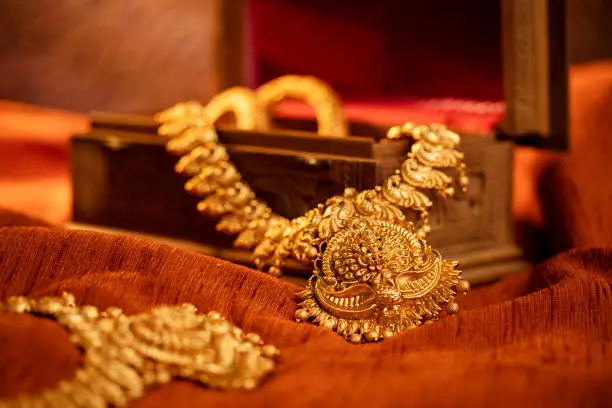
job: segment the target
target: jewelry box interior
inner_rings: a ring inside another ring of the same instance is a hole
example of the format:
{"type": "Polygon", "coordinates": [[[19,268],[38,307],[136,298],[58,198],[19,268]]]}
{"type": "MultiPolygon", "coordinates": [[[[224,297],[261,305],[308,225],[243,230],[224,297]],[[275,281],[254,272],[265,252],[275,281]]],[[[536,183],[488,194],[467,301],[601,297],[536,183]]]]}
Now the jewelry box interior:
{"type": "MultiPolygon", "coordinates": [[[[326,81],[342,96],[348,119],[386,126],[409,118],[416,122],[440,122],[466,133],[490,134],[504,115],[504,97],[501,46],[501,1],[479,0],[465,3],[445,2],[443,6],[435,2],[378,1],[366,0],[351,2],[253,0],[247,3],[246,58],[247,79],[253,87],[279,76],[289,74],[307,74],[319,77],[326,81]]],[[[303,104],[286,102],[276,111],[281,117],[312,117],[312,110],[303,104]]]]}

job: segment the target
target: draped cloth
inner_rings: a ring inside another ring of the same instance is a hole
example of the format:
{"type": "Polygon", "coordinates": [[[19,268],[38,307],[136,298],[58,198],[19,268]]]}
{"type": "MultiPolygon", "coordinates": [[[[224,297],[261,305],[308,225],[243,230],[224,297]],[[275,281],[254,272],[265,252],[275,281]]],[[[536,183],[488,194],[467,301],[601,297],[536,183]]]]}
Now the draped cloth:
{"type": "MultiPolygon", "coordinates": [[[[291,321],[296,304],[295,285],[231,263],[138,238],[41,226],[31,219],[4,210],[0,218],[0,265],[0,300],[12,295],[39,297],[74,292],[78,304],[92,304],[100,308],[119,306],[128,314],[142,312],[158,304],[194,303],[200,311],[217,310],[242,329],[259,333],[266,343],[277,345],[281,351],[276,371],[253,392],[230,392],[214,390],[186,381],[175,381],[147,393],[133,407],[219,407],[238,406],[261,407],[362,406],[385,407],[409,406],[510,407],[541,407],[608,406],[612,393],[612,249],[573,250],[559,255],[529,272],[518,274],[491,285],[479,287],[461,299],[462,310],[457,316],[447,317],[434,324],[410,330],[376,344],[352,345],[336,334],[317,326],[291,321]]],[[[80,352],[69,342],[67,334],[57,323],[28,315],[0,315],[0,398],[23,392],[34,393],[72,375],[80,360],[80,352]]]]}
{"type": "MultiPolygon", "coordinates": [[[[279,346],[281,353],[275,373],[253,392],[219,392],[185,381],[176,381],[150,392],[132,405],[138,407],[318,406],[393,407],[399,406],[518,407],[610,407],[612,396],[612,271],[612,233],[609,179],[612,150],[612,60],[573,68],[571,80],[571,151],[559,155],[526,148],[516,149],[513,209],[526,248],[538,252],[543,243],[551,253],[564,251],[533,269],[475,289],[460,300],[462,312],[431,325],[411,330],[377,344],[355,346],[323,328],[292,322],[297,286],[230,263],[140,239],[80,231],[68,231],[45,223],[59,224],[69,219],[70,205],[67,141],[70,134],[88,129],[85,116],[31,111],[0,103],[0,205],[39,216],[45,222],[8,210],[0,211],[0,301],[12,295],[42,296],[73,292],[79,304],[92,304],[100,308],[119,306],[127,313],[138,313],[160,303],[192,302],[202,311],[217,310],[242,329],[259,333],[265,342],[279,346]]],[[[81,359],[78,351],[70,342],[63,328],[51,321],[26,315],[0,315],[0,397],[39,391],[71,375],[81,359]]]]}

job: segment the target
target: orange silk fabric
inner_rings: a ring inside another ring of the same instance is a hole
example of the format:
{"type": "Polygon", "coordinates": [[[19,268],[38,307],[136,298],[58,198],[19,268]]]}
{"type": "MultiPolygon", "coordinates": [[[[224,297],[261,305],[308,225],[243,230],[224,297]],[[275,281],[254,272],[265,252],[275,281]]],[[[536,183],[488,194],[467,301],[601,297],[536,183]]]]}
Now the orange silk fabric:
{"type": "MultiPolygon", "coordinates": [[[[261,407],[284,406],[290,407],[337,406],[357,407],[440,406],[479,407],[601,407],[608,406],[612,393],[612,251],[596,249],[564,253],[528,273],[519,274],[490,286],[478,288],[460,300],[464,308],[458,316],[444,318],[438,323],[408,331],[377,344],[355,346],[323,328],[293,322],[296,286],[255,271],[212,258],[139,239],[49,228],[14,226],[0,229],[0,299],[19,293],[34,297],[73,292],[79,304],[92,304],[100,308],[116,305],[133,314],[161,303],[193,302],[201,311],[217,310],[242,329],[259,333],[266,342],[277,345],[282,353],[275,373],[253,392],[217,392],[189,382],[176,381],[148,393],[133,407],[221,407],[238,406],[261,407]]],[[[21,392],[36,392],[71,375],[79,361],[79,354],[61,327],[53,322],[27,315],[0,315],[0,399],[21,392]]],[[[15,223],[15,215],[4,212],[0,221],[15,223]]]]}

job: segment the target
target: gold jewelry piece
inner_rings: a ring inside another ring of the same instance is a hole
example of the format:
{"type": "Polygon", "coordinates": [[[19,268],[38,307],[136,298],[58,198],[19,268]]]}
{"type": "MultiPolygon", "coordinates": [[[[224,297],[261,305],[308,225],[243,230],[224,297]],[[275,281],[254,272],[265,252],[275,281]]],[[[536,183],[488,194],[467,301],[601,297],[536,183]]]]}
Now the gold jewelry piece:
{"type": "MultiPolygon", "coordinates": [[[[462,278],[456,262],[447,261],[424,240],[430,230],[428,214],[432,201],[428,192],[447,198],[454,196],[456,185],[464,192],[468,183],[463,154],[456,150],[460,142],[460,136],[439,124],[428,126],[409,123],[389,129],[385,142],[409,137],[414,143],[399,169],[380,186],[360,192],[348,187],[342,196],[334,196],[297,219],[289,220],[274,213],[267,205],[258,199],[231,163],[225,149],[219,145],[214,128],[194,112],[175,107],[156,116],[160,123],[159,134],[169,138],[167,145],[182,144],[192,130],[208,134],[206,140],[184,152],[176,167],[178,173],[191,176],[185,187],[188,192],[205,197],[198,205],[198,210],[206,215],[223,217],[217,225],[218,231],[238,235],[234,246],[254,250],[254,261],[258,269],[268,266],[270,275],[279,276],[287,258],[293,258],[314,266],[313,274],[306,288],[299,293],[301,300],[295,314],[296,321],[310,321],[337,332],[353,343],[378,340],[395,334],[402,330],[437,320],[444,307],[448,314],[458,313],[459,306],[454,300],[457,293],[467,293],[470,284],[462,278]],[[412,210],[419,215],[416,219],[407,218],[404,210],[412,210]],[[449,175],[448,171],[456,173],[457,179],[449,175]]],[[[292,81],[276,80],[287,89],[292,81]]]]}
{"type": "Polygon", "coordinates": [[[64,293],[62,297],[46,297],[36,300],[20,297],[11,297],[4,305],[0,304],[0,311],[4,313],[29,313],[53,318],[69,331],[71,341],[84,351],[84,361],[72,379],[61,381],[56,387],[48,389],[37,395],[22,395],[13,399],[0,400],[0,407],[74,407],[101,408],[111,406],[124,406],[143,395],[146,389],[158,386],[177,378],[188,379],[217,388],[230,389],[251,389],[257,386],[260,380],[274,369],[275,364],[273,358],[279,353],[274,346],[264,344],[257,334],[246,334],[223,319],[218,313],[198,314],[194,305],[154,307],[150,313],[127,316],[118,308],[112,307],[101,313],[95,306],[75,306],[73,294],[64,293]]]}
{"type": "Polygon", "coordinates": [[[270,111],[277,103],[289,98],[302,100],[311,106],[316,107],[315,113],[317,118],[318,128],[318,134],[327,136],[344,137],[349,135],[348,124],[343,112],[340,98],[329,85],[317,78],[310,76],[286,75],[263,84],[257,91],[256,96],[259,115],[263,109],[264,115],[262,130],[270,130],[270,111]]]}

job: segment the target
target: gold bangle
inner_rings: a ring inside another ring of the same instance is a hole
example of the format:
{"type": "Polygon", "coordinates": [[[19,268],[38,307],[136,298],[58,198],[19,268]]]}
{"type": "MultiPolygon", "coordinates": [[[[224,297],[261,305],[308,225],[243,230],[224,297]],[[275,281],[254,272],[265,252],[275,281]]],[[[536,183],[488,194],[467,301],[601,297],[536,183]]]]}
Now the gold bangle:
{"type": "Polygon", "coordinates": [[[258,88],[255,95],[259,112],[263,112],[262,130],[270,130],[270,113],[273,107],[284,99],[295,99],[302,100],[314,108],[318,126],[317,133],[321,135],[337,137],[343,137],[348,136],[348,124],[342,109],[340,98],[329,85],[317,78],[310,76],[287,75],[267,82],[258,88]]]}
{"type": "Polygon", "coordinates": [[[86,408],[116,406],[125,406],[128,402],[140,398],[148,388],[159,386],[175,378],[187,379],[213,387],[225,389],[252,389],[268,374],[274,370],[274,358],[279,352],[274,346],[264,345],[260,337],[254,333],[246,334],[223,319],[219,313],[198,314],[194,305],[155,307],[150,313],[127,316],[119,308],[113,307],[101,312],[94,306],[76,306],[73,295],[64,292],[61,298],[49,297],[34,300],[23,297],[11,297],[4,305],[0,304],[0,313],[29,313],[53,318],[69,332],[71,341],[85,352],[83,362],[72,379],[63,380],[56,386],[36,395],[24,395],[0,401],[1,407],[81,407],[86,408]]]}
{"type": "MultiPolygon", "coordinates": [[[[160,134],[169,138],[168,145],[179,142],[186,137],[184,131],[173,132],[167,129],[184,128],[207,132],[209,138],[182,157],[175,168],[179,173],[192,176],[185,186],[188,191],[205,197],[198,205],[198,210],[206,215],[222,217],[217,227],[219,231],[238,235],[234,246],[253,249],[255,265],[260,269],[267,266],[271,275],[279,276],[286,260],[291,257],[313,266],[313,273],[306,288],[298,293],[302,300],[295,313],[296,321],[309,321],[335,331],[353,343],[376,341],[393,335],[405,329],[437,320],[444,309],[449,314],[457,313],[459,306],[454,300],[458,293],[467,293],[470,284],[462,278],[456,262],[445,260],[424,241],[430,229],[428,215],[432,202],[428,192],[447,198],[454,196],[456,187],[465,192],[468,182],[463,154],[456,150],[460,142],[460,136],[439,124],[427,126],[410,123],[390,128],[386,138],[389,142],[406,137],[414,142],[399,169],[380,186],[359,192],[349,187],[342,196],[334,196],[297,219],[289,220],[274,213],[267,205],[258,199],[231,163],[225,149],[219,145],[214,128],[195,113],[176,117],[160,122],[160,134]],[[417,220],[411,220],[404,214],[404,210],[413,210],[419,215],[417,220]]],[[[274,100],[284,97],[273,93],[274,100]]],[[[334,101],[324,106],[334,106],[334,101]]]]}

